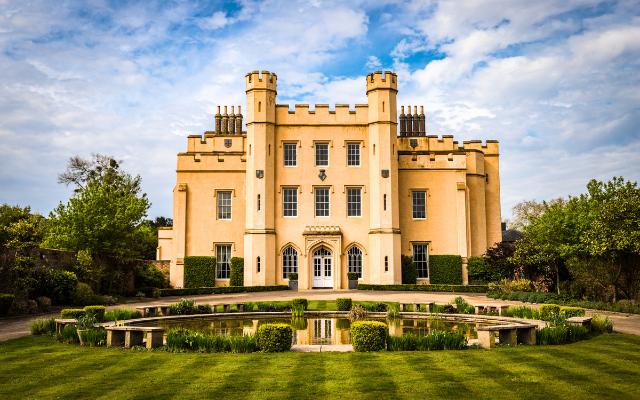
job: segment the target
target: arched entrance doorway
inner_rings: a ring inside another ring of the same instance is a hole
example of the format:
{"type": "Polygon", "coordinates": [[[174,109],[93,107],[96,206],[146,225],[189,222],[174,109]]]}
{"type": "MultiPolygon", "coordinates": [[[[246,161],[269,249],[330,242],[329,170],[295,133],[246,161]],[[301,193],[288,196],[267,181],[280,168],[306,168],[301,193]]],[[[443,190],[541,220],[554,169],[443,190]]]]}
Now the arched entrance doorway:
{"type": "Polygon", "coordinates": [[[333,283],[332,252],[323,245],[313,252],[312,265],[312,287],[317,288],[333,288],[333,283]]]}

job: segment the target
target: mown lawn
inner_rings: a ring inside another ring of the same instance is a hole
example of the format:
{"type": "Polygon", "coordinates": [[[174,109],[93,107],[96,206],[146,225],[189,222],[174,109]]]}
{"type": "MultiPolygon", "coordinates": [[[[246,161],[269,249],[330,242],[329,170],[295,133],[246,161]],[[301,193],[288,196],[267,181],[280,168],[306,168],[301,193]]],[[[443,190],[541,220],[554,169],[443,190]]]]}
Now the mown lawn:
{"type": "Polygon", "coordinates": [[[85,348],[74,345],[59,344],[49,337],[27,337],[0,344],[0,399],[90,398],[95,399],[197,398],[280,399],[365,398],[384,399],[395,398],[512,399],[595,399],[599,398],[640,399],[640,337],[612,333],[571,345],[507,348],[480,350],[392,353],[357,353],[211,354],[153,352],[102,348],[85,348]]]}

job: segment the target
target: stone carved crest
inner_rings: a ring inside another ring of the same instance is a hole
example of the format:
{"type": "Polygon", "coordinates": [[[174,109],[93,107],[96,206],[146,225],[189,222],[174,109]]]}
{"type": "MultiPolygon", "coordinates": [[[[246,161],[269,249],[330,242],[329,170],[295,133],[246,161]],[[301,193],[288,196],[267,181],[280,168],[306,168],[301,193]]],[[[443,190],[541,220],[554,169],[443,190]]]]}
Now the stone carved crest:
{"type": "Polygon", "coordinates": [[[321,180],[323,181],[325,180],[327,176],[324,169],[321,169],[319,175],[318,175],[321,180]]]}
{"type": "Polygon", "coordinates": [[[224,139],[224,145],[226,148],[230,148],[232,145],[232,139],[224,139]]]}
{"type": "Polygon", "coordinates": [[[389,176],[389,171],[388,169],[385,169],[381,170],[381,176],[384,178],[388,178],[389,176]]]}
{"type": "Polygon", "coordinates": [[[258,179],[262,179],[264,176],[264,170],[256,170],[256,176],[258,179]]]}

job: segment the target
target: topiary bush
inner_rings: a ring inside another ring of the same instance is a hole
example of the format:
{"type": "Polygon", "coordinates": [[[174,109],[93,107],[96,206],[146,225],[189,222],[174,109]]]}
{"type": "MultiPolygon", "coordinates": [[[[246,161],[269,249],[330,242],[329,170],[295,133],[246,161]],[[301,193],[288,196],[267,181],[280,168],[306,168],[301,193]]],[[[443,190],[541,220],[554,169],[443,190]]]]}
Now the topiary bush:
{"type": "Polygon", "coordinates": [[[352,344],[355,352],[381,351],[386,349],[388,332],[387,324],[377,321],[356,321],[351,323],[350,332],[352,344]]]}
{"type": "Polygon", "coordinates": [[[347,275],[349,281],[356,281],[360,278],[358,278],[358,273],[356,272],[348,272],[347,275]]]}
{"type": "Polygon", "coordinates": [[[62,319],[78,319],[86,314],[86,313],[84,309],[63,309],[60,314],[62,319]]]}
{"type": "Polygon", "coordinates": [[[462,284],[462,257],[458,255],[429,255],[429,275],[431,284],[462,284]]]}
{"type": "Polygon", "coordinates": [[[230,286],[244,286],[244,259],[240,257],[232,257],[230,261],[230,286]]]}
{"type": "Polygon", "coordinates": [[[216,257],[210,256],[189,256],[184,258],[184,287],[187,288],[211,287],[215,286],[216,257]]]}
{"type": "Polygon", "coordinates": [[[82,310],[84,310],[86,315],[91,315],[99,322],[103,322],[105,319],[106,306],[87,306],[82,310]]]}
{"type": "Polygon", "coordinates": [[[414,265],[412,257],[404,255],[401,258],[401,262],[402,284],[416,284],[417,280],[417,273],[415,265],[414,265]]]}
{"type": "Polygon", "coordinates": [[[293,300],[292,298],[291,305],[292,309],[295,308],[302,308],[303,310],[307,310],[308,308],[308,300],[304,298],[294,298],[293,300]]]}
{"type": "Polygon", "coordinates": [[[580,307],[562,306],[559,310],[559,314],[565,318],[577,317],[581,317],[585,315],[585,309],[580,307]]]}
{"type": "Polygon", "coordinates": [[[265,324],[259,326],[256,333],[257,345],[262,352],[281,352],[290,351],[293,339],[293,330],[291,326],[287,324],[277,323],[265,324]]]}
{"type": "Polygon", "coordinates": [[[336,306],[338,311],[348,311],[351,309],[352,305],[352,299],[350,298],[337,298],[336,301],[336,306]]]}
{"type": "Polygon", "coordinates": [[[540,318],[543,320],[550,320],[554,318],[557,318],[560,314],[560,306],[555,304],[543,304],[539,306],[540,318]]]}
{"type": "Polygon", "coordinates": [[[298,281],[298,273],[296,272],[292,272],[288,274],[288,280],[291,281],[298,281]]]}
{"type": "Polygon", "coordinates": [[[0,317],[2,317],[8,315],[10,309],[14,301],[15,297],[13,294],[10,294],[0,293],[0,317]]]}

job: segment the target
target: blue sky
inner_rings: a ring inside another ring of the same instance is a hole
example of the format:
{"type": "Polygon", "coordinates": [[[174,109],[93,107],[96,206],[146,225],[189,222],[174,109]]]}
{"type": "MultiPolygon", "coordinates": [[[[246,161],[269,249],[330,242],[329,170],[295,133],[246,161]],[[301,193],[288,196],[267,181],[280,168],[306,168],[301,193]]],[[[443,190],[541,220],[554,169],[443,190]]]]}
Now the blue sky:
{"type": "Polygon", "coordinates": [[[429,134],[454,134],[457,139],[498,139],[501,143],[502,215],[509,217],[512,205],[525,199],[545,199],[582,192],[589,178],[608,179],[616,174],[637,181],[640,173],[640,1],[350,1],[268,1],[264,2],[122,1],[0,1],[0,203],[31,205],[34,210],[45,214],[71,194],[55,181],[70,156],[101,152],[123,160],[126,170],[142,176],[143,186],[152,201],[151,216],[171,215],[171,191],[175,181],[175,154],[186,149],[186,136],[211,128],[216,104],[244,104],[244,73],[260,68],[278,73],[279,103],[365,103],[364,75],[372,70],[391,69],[400,74],[399,104],[424,104],[429,134]]]}

